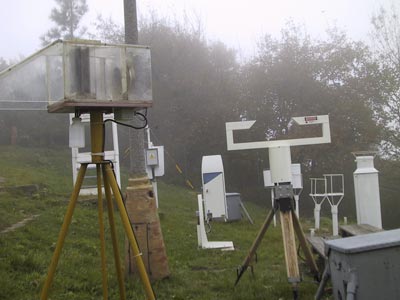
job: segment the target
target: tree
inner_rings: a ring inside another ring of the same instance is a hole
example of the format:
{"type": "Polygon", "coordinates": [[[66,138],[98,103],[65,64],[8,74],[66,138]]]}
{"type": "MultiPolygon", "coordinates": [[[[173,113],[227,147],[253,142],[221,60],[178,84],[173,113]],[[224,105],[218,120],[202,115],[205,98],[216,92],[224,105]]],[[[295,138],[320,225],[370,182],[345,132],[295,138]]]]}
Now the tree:
{"type": "Polygon", "coordinates": [[[85,27],[80,26],[80,23],[83,17],[88,11],[88,6],[85,0],[55,0],[57,6],[51,10],[50,19],[57,25],[52,28],[45,34],[40,37],[43,46],[57,39],[72,39],[84,35],[86,31],[85,27]]]}
{"type": "Polygon", "coordinates": [[[374,43],[374,50],[377,67],[376,72],[380,79],[376,84],[379,89],[379,95],[373,104],[377,119],[385,129],[383,137],[382,148],[385,155],[396,160],[400,158],[400,19],[399,10],[393,4],[392,8],[389,12],[382,7],[372,19],[373,28],[371,33],[374,43]]]}
{"type": "MultiPolygon", "coordinates": [[[[235,58],[235,52],[229,49],[222,43],[208,43],[199,27],[154,18],[150,21],[141,23],[140,40],[142,44],[150,45],[152,53],[154,106],[149,113],[149,119],[155,136],[159,137],[160,141],[175,160],[183,169],[188,177],[199,180],[201,156],[226,152],[225,135],[225,122],[231,120],[238,93],[237,75],[238,65],[235,58]]],[[[167,169],[170,180],[176,172],[173,162],[167,169]]]]}
{"type": "Polygon", "coordinates": [[[106,18],[101,15],[98,15],[96,21],[94,22],[95,32],[89,34],[89,37],[93,39],[97,39],[103,42],[108,43],[120,44],[124,43],[125,38],[125,34],[124,27],[118,24],[110,17],[106,18]]]}
{"type": "Polygon", "coordinates": [[[9,65],[9,64],[4,58],[0,57],[0,72],[7,68],[9,65]]]}
{"type": "MultiPolygon", "coordinates": [[[[345,173],[346,185],[350,185],[351,174],[354,169],[352,151],[368,150],[379,142],[380,127],[375,123],[373,111],[370,105],[376,98],[377,92],[375,84],[379,78],[375,72],[374,65],[370,63],[371,54],[366,46],[360,43],[349,41],[344,33],[334,29],[329,32],[329,38],[323,41],[313,40],[303,31],[293,24],[288,24],[283,30],[280,40],[267,36],[260,41],[258,54],[242,68],[242,81],[240,111],[246,110],[250,119],[257,119],[256,128],[247,134],[247,140],[278,139],[306,137],[311,128],[288,126],[291,116],[330,114],[332,143],[307,147],[292,147],[292,162],[303,162],[304,183],[308,181],[309,176],[321,176],[325,173],[345,173]]],[[[253,162],[252,169],[257,170],[256,162],[260,159],[267,162],[267,151],[248,153],[248,160],[253,162]]],[[[256,183],[256,177],[252,175],[252,181],[256,183]]],[[[315,136],[321,133],[315,130],[315,136]]],[[[244,170],[242,165],[239,170],[244,170]]]]}
{"type": "MultiPolygon", "coordinates": [[[[382,94],[379,87],[383,77],[368,48],[363,44],[349,40],[345,34],[336,29],[330,30],[327,40],[312,40],[306,32],[290,22],[283,30],[280,38],[264,37],[260,40],[257,54],[249,61],[239,66],[234,51],[226,47],[223,43],[207,41],[200,26],[192,26],[154,17],[149,20],[143,20],[140,24],[140,43],[151,46],[154,107],[148,112],[155,143],[165,145],[170,157],[176,159],[166,169],[167,175],[164,179],[177,181],[177,177],[173,178],[176,161],[187,172],[187,176],[199,184],[201,159],[202,155],[223,154],[228,188],[235,189],[251,199],[262,198],[262,169],[268,167],[268,152],[263,150],[230,152],[226,151],[225,122],[240,120],[239,116],[246,111],[248,119],[254,119],[258,121],[251,131],[235,136],[239,141],[304,137],[303,129],[288,125],[291,116],[330,114],[332,141],[331,145],[318,145],[311,147],[293,147],[292,160],[303,163],[304,181],[310,176],[320,176],[325,173],[344,173],[349,181],[354,167],[351,151],[368,150],[380,141],[381,123],[376,123],[375,107],[380,103],[382,94]]],[[[98,35],[106,37],[105,42],[121,42],[123,28],[111,20],[98,17],[98,35]]],[[[121,140],[122,149],[128,142],[121,140]]]]}

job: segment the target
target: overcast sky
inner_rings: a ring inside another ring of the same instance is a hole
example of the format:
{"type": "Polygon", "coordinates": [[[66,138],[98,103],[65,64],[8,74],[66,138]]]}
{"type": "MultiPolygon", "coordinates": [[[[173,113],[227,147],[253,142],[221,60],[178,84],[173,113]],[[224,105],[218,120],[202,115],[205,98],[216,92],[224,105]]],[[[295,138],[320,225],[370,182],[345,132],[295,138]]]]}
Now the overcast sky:
{"type": "MultiPolygon", "coordinates": [[[[290,20],[303,25],[312,36],[323,38],[325,30],[328,26],[336,25],[346,31],[352,39],[365,39],[370,29],[370,20],[373,14],[382,5],[388,9],[395,0],[248,0],[244,1],[234,0],[137,0],[138,12],[141,16],[148,15],[151,10],[156,11],[159,15],[168,17],[172,19],[181,19],[185,13],[192,19],[200,18],[207,36],[212,40],[221,40],[229,46],[238,49],[242,56],[248,56],[254,53],[257,41],[262,35],[268,33],[277,37],[285,23],[290,20]]],[[[49,29],[52,25],[49,19],[50,10],[55,6],[54,0],[1,0],[3,3],[0,12],[0,56],[7,59],[16,58],[21,55],[28,56],[41,47],[39,37],[49,29]]],[[[85,24],[90,25],[95,19],[97,14],[101,14],[107,17],[111,16],[117,23],[123,24],[123,0],[87,0],[89,7],[89,12],[84,19],[85,24]]]]}

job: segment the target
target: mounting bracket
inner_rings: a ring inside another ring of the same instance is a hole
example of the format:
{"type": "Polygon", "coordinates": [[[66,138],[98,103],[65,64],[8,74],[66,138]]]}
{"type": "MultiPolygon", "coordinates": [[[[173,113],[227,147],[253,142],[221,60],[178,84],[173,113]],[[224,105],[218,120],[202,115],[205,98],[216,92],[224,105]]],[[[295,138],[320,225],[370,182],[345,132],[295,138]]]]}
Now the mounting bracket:
{"type": "Polygon", "coordinates": [[[329,143],[331,142],[329,121],[329,115],[320,115],[316,116],[294,117],[293,116],[292,120],[299,125],[307,125],[322,124],[322,137],[303,138],[283,140],[263,141],[251,142],[235,143],[233,136],[233,131],[238,130],[247,130],[251,128],[256,121],[250,121],[228,122],[226,124],[227,148],[229,150],[237,150],[254,149],[269,148],[287,146],[295,146],[316,144],[329,143]]]}

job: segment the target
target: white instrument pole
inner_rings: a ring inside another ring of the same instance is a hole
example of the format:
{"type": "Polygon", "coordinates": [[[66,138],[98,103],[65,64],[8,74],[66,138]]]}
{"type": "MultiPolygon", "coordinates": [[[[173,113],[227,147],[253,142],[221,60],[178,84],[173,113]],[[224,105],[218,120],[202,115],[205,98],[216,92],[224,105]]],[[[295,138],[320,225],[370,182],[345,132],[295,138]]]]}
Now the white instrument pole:
{"type": "Polygon", "coordinates": [[[332,221],[332,230],[333,236],[338,236],[339,232],[338,217],[338,208],[344,196],[344,174],[324,174],[325,181],[328,183],[327,190],[328,190],[327,194],[327,198],[329,203],[331,207],[332,221]],[[335,187],[339,187],[338,190],[340,191],[335,191],[335,187]]]}
{"type": "MultiPolygon", "coordinates": [[[[271,187],[271,196],[272,210],[274,207],[274,191],[271,187]]],[[[276,216],[274,213],[273,220],[274,227],[276,227],[276,216]]]]}
{"type": "Polygon", "coordinates": [[[320,229],[320,217],[321,203],[315,203],[314,213],[315,225],[315,229],[320,229]]]}

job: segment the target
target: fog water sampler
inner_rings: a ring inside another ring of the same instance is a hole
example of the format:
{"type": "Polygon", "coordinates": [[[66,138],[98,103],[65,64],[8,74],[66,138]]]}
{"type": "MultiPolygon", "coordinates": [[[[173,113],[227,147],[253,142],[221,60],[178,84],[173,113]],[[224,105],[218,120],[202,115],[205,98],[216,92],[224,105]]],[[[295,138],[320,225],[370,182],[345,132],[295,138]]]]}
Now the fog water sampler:
{"type": "Polygon", "coordinates": [[[309,194],[313,201],[315,205],[314,208],[314,221],[315,223],[314,228],[317,230],[321,229],[320,228],[320,213],[322,204],[323,204],[327,197],[327,184],[325,176],[324,178],[310,178],[310,183],[311,187],[310,190],[310,194],[309,194]]]}
{"type": "MultiPolygon", "coordinates": [[[[88,165],[95,165],[96,169],[101,260],[103,299],[108,299],[108,289],[105,246],[105,233],[103,213],[102,184],[104,189],[118,284],[121,299],[126,299],[124,282],[117,237],[112,198],[113,193],[125,232],[127,236],[135,258],[141,280],[148,299],[155,299],[154,293],[127,213],[111,162],[105,159],[105,124],[107,120],[102,119],[104,113],[114,113],[116,119],[131,120],[134,116],[142,118],[143,126],[138,127],[127,125],[139,129],[144,128],[147,122],[144,116],[136,110],[150,107],[152,103],[151,67],[150,48],[142,46],[103,44],[99,42],[82,40],[64,41],[58,40],[16,65],[0,73],[0,109],[19,110],[42,110],[47,109],[49,113],[74,113],[70,134],[70,147],[84,147],[84,133],[80,116],[86,113],[90,115],[91,153],[91,162],[82,163],[71,196],[41,295],[42,300],[48,299],[49,290],[52,283],[68,229],[72,218],[82,184],[88,165]]],[[[120,124],[118,120],[109,120],[120,124]]]]}
{"type": "Polygon", "coordinates": [[[330,143],[329,115],[320,115],[318,116],[295,117],[291,119],[298,125],[322,125],[322,137],[317,137],[282,140],[249,142],[235,143],[234,141],[233,132],[237,130],[249,130],[256,121],[230,122],[226,124],[227,146],[228,150],[236,150],[261,149],[268,148],[269,152],[269,159],[271,175],[271,179],[274,184],[274,205],[267,217],[250,249],[249,253],[238,270],[238,275],[235,285],[239,282],[240,278],[249,266],[261,241],[273,219],[274,215],[279,211],[281,223],[283,243],[288,281],[292,286],[294,299],[298,299],[298,283],[301,282],[295,238],[296,233],[308,264],[313,274],[318,278],[318,269],[307,243],[298,218],[294,209],[294,195],[292,183],[291,164],[291,157],[290,146],[297,146],[330,143]]]}
{"type": "Polygon", "coordinates": [[[344,174],[323,174],[323,178],[310,178],[311,187],[310,194],[309,194],[315,204],[314,211],[315,226],[315,230],[320,230],[320,216],[321,206],[326,199],[331,207],[332,221],[332,232],[333,236],[339,236],[338,208],[344,197],[344,174]]]}
{"type": "Polygon", "coordinates": [[[344,197],[344,174],[323,174],[324,177],[327,184],[327,192],[326,196],[329,203],[331,207],[332,221],[332,232],[333,236],[338,236],[339,234],[338,210],[338,208],[344,197]]]}

